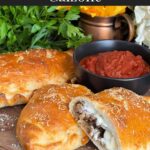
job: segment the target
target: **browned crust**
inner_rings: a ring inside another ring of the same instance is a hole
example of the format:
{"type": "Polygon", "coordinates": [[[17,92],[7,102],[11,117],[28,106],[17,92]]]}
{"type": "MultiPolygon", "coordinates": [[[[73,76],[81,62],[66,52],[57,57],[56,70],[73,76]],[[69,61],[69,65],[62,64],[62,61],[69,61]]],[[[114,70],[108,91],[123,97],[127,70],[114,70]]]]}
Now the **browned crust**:
{"type": "Polygon", "coordinates": [[[24,51],[13,53],[0,55],[0,107],[10,106],[27,102],[30,95],[31,95],[32,91],[43,86],[43,85],[50,84],[62,84],[70,80],[74,77],[74,66],[72,56],[66,52],[61,52],[56,50],[46,49],[31,49],[33,50],[24,51]]]}
{"type": "Polygon", "coordinates": [[[113,124],[116,130],[117,135],[118,135],[122,150],[149,150],[150,148],[150,103],[148,102],[148,98],[142,97],[131,91],[123,88],[112,88],[88,97],[86,97],[94,102],[92,102],[97,108],[98,106],[99,110],[106,114],[113,124]]]}
{"type": "Polygon", "coordinates": [[[68,102],[69,104],[71,98],[77,96],[89,94],[91,93],[88,89],[82,86],[78,85],[68,84],[64,84],[66,85],[48,85],[42,88],[35,91],[32,97],[29,102],[22,111],[17,124],[17,131],[16,129],[17,136],[22,146],[27,150],[53,150],[63,149],[66,150],[72,150],[81,146],[87,143],[88,139],[86,135],[82,132],[69,112],[68,107],[68,102]]]}

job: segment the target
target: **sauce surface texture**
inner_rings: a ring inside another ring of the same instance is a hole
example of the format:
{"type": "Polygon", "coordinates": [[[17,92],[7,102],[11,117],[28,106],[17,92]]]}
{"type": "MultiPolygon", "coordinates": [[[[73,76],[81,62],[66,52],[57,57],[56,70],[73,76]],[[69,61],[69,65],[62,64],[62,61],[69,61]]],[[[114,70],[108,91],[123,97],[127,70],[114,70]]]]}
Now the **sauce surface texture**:
{"type": "Polygon", "coordinates": [[[115,78],[132,78],[141,76],[150,72],[150,66],[144,61],[140,55],[135,56],[134,54],[129,51],[119,51],[115,50],[115,51],[99,53],[95,55],[85,57],[80,61],[80,65],[86,69],[98,75],[115,78]]]}

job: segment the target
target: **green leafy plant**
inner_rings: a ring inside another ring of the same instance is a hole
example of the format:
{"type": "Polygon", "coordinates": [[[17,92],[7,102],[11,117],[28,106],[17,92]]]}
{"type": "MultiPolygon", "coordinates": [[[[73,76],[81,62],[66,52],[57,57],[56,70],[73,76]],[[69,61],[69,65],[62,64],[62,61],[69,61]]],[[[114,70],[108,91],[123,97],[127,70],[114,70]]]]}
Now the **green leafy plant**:
{"type": "Polygon", "coordinates": [[[78,46],[81,44],[91,41],[91,36],[85,36],[82,31],[77,25],[76,27],[80,14],[79,7],[75,6],[74,6],[69,10],[64,9],[58,10],[57,11],[56,6],[2,6],[0,8],[0,52],[7,52],[20,50],[24,50],[30,48],[53,48],[60,49],[64,50],[68,48],[73,48],[78,46]]]}

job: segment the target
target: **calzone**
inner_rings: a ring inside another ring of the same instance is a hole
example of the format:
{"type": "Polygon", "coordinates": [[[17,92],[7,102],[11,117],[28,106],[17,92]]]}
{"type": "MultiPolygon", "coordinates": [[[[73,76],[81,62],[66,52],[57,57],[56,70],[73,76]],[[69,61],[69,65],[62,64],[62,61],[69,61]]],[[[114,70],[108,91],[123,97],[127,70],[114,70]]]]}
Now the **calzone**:
{"type": "Polygon", "coordinates": [[[68,52],[64,52],[48,49],[32,49],[32,50],[16,52],[14,53],[1,54],[0,57],[0,107],[11,106],[28,102],[28,100],[34,90],[39,88],[47,84],[62,84],[67,82],[74,78],[74,66],[72,57],[70,51],[68,52]]]}
{"type": "Polygon", "coordinates": [[[70,84],[65,84],[63,85],[48,85],[41,88],[34,92],[30,100],[21,113],[17,123],[16,135],[20,142],[20,143],[25,150],[74,150],[79,147],[87,143],[88,139],[84,132],[80,129],[76,122],[69,111],[68,105],[72,97],[80,96],[90,94],[92,93],[85,87],[80,85],[70,84]]]}
{"type": "Polygon", "coordinates": [[[81,128],[83,129],[99,150],[150,150],[150,104],[146,97],[140,96],[133,92],[129,90],[122,88],[111,88],[113,89],[108,89],[91,96],[82,96],[73,98],[69,106],[72,114],[77,121],[81,128]]]}

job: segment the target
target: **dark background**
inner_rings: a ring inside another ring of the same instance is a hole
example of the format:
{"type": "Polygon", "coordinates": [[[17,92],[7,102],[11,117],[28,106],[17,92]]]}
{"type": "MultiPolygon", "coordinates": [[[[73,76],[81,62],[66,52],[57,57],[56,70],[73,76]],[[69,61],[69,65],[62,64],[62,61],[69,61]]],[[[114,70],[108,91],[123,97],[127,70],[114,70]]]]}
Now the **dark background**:
{"type": "MultiPolygon", "coordinates": [[[[101,0],[101,2],[86,2],[86,0],[80,0],[85,2],[51,2],[51,0],[0,0],[0,5],[44,5],[42,6],[47,5],[133,5],[131,6],[138,5],[150,5],[150,1],[148,0],[101,0]]],[[[57,1],[62,1],[60,0],[54,0],[57,1]]],[[[64,1],[66,0],[61,0],[64,1]]]]}

